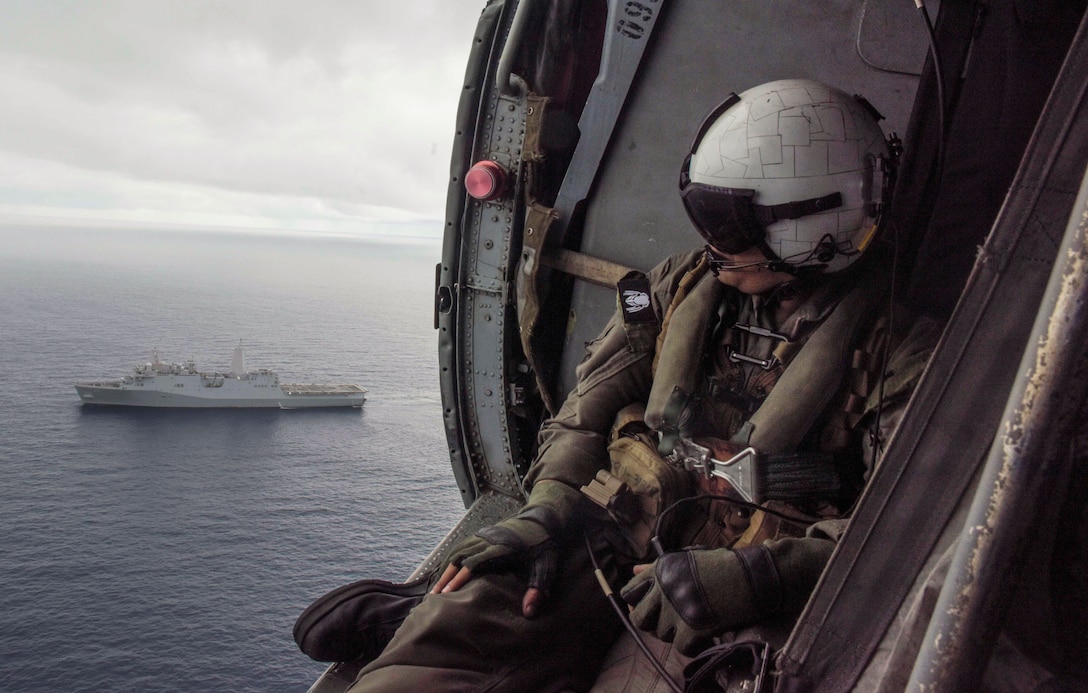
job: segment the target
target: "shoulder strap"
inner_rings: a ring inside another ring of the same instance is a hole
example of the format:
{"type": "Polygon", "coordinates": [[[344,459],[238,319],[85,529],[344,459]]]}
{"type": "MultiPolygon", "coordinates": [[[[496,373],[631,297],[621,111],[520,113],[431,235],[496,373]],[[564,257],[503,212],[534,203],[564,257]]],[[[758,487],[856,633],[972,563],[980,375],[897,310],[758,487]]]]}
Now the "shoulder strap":
{"type": "Polygon", "coordinates": [[[658,333],[654,359],[651,373],[656,373],[664,339],[676,308],[687,296],[695,285],[702,279],[708,275],[707,270],[708,262],[705,255],[699,259],[697,264],[682,277],[673,296],[673,298],[664,315],[660,329],[658,333]]]}
{"type": "Polygon", "coordinates": [[[706,272],[704,263],[700,262],[682,281],[667,311],[658,337],[651,392],[647,402],[646,423],[659,432],[666,419],[666,411],[676,389],[690,394],[695,391],[700,370],[697,366],[702,360],[712,323],[706,316],[716,313],[723,287],[711,273],[706,272]],[[677,325],[681,326],[678,331],[669,329],[677,325]],[[672,334],[671,338],[665,339],[668,332],[672,334]]]}
{"type": "Polygon", "coordinates": [[[840,301],[831,314],[811,335],[760,407],[733,437],[732,441],[745,446],[751,446],[764,453],[782,453],[794,451],[825,411],[833,398],[841,393],[841,386],[850,369],[854,350],[864,331],[870,327],[873,313],[883,301],[882,281],[871,273],[840,301]]]}

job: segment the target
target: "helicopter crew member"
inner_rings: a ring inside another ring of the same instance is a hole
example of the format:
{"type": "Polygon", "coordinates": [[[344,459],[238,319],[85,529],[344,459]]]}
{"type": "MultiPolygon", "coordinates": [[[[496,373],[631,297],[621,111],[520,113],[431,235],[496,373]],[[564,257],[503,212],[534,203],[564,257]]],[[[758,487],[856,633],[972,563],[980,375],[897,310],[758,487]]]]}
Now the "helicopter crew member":
{"type": "MultiPolygon", "coordinates": [[[[934,332],[909,337],[884,323],[891,281],[877,255],[877,222],[893,169],[887,145],[870,105],[828,86],[805,80],[780,80],[736,94],[709,115],[684,163],[679,194],[706,248],[671,257],[646,275],[629,276],[619,287],[620,308],[579,365],[577,386],[539,433],[539,453],[525,480],[529,500],[518,515],[480,531],[455,547],[430,594],[410,613],[382,654],[362,671],[351,691],[487,690],[540,691],[588,690],[622,627],[593,575],[593,559],[630,605],[635,626],[690,657],[727,632],[761,623],[788,628],[808,599],[873,462],[865,448],[886,438],[925,361],[934,332]],[[666,511],[671,502],[698,495],[716,496],[666,511]]],[[[618,684],[600,682],[599,690],[638,689],[629,671],[618,684]]]]}

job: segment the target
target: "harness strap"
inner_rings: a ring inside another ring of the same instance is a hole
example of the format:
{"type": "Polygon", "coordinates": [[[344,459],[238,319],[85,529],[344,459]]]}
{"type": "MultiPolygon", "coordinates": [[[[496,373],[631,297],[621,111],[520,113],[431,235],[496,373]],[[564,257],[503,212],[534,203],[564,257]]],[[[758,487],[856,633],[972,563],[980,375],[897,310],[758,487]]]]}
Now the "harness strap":
{"type": "Polygon", "coordinates": [[[882,280],[871,272],[840,301],[829,317],[815,330],[759,408],[733,437],[732,442],[768,453],[781,453],[795,450],[826,410],[833,398],[839,395],[853,355],[852,345],[856,344],[859,333],[870,326],[873,312],[883,299],[882,280]]]}
{"type": "Polygon", "coordinates": [[[881,316],[876,322],[875,327],[870,331],[868,339],[853,352],[850,371],[847,376],[845,384],[846,394],[842,408],[832,419],[822,433],[821,443],[827,449],[838,449],[846,445],[859,423],[870,408],[870,399],[880,380],[882,364],[881,356],[884,344],[888,338],[888,325],[885,316],[881,316]]]}
{"type": "Polygon", "coordinates": [[[538,329],[541,314],[555,308],[549,305],[550,270],[545,270],[544,248],[562,248],[578,209],[583,206],[615,129],[624,103],[633,84],[651,34],[661,13],[660,8],[646,8],[633,16],[625,12],[623,0],[607,0],[607,23],[620,29],[606,34],[599,76],[591,88],[578,123],[581,135],[569,162],[552,210],[533,201],[527,212],[521,262],[517,278],[519,321],[523,351],[534,372],[544,405],[553,416],[558,410],[560,395],[553,390],[554,370],[548,363],[549,339],[556,335],[538,329]]]}
{"type": "Polygon", "coordinates": [[[658,334],[654,357],[652,365],[652,375],[656,376],[665,336],[676,309],[692,290],[699,281],[707,275],[708,259],[703,255],[694,267],[682,277],[662,320],[661,328],[658,334]]]}
{"type": "Polygon", "coordinates": [[[542,252],[549,229],[558,216],[554,210],[533,201],[527,210],[523,239],[521,271],[518,276],[517,298],[521,343],[526,360],[536,377],[539,392],[546,410],[554,415],[558,410],[559,402],[549,386],[550,378],[546,360],[535,346],[536,332],[544,296],[540,283],[535,280],[542,262],[542,252]]]}
{"type": "Polygon", "coordinates": [[[705,271],[705,261],[701,260],[694,270],[684,277],[681,283],[687,291],[679,290],[668,309],[658,339],[651,392],[647,401],[646,423],[652,428],[660,431],[666,422],[666,410],[674,411],[676,406],[686,403],[686,397],[695,392],[699,382],[700,370],[697,366],[702,362],[710,332],[713,328],[712,320],[706,319],[718,310],[723,287],[714,275],[705,271]],[[679,329],[672,329],[672,325],[679,325],[679,329]],[[701,275],[694,274],[701,269],[701,275]]]}
{"type": "Polygon", "coordinates": [[[763,499],[771,499],[792,502],[800,502],[833,498],[839,495],[843,489],[843,483],[833,454],[829,452],[815,451],[799,451],[799,452],[764,455],[763,469],[758,472],[756,478],[756,485],[763,499]]]}
{"type": "Polygon", "coordinates": [[[543,265],[596,285],[609,288],[613,287],[627,275],[637,270],[622,264],[576,251],[560,248],[544,247],[540,260],[543,265]]]}

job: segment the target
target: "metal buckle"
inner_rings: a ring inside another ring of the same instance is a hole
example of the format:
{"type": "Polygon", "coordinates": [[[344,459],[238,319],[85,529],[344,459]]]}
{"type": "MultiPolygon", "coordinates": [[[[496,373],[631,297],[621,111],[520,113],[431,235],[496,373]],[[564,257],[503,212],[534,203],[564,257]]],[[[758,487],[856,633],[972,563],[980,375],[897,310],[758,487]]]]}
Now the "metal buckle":
{"type": "Polygon", "coordinates": [[[757,495],[755,489],[755,469],[760,454],[752,447],[748,447],[727,460],[718,460],[712,457],[711,449],[681,437],[667,460],[672,465],[690,471],[694,471],[709,479],[712,475],[724,479],[748,502],[757,503],[762,501],[757,495]]]}
{"type": "Polygon", "coordinates": [[[733,327],[740,330],[759,336],[775,339],[784,342],[790,342],[789,338],[783,334],[775,332],[769,329],[749,324],[735,323],[733,327]]]}
{"type": "MultiPolygon", "coordinates": [[[[730,345],[727,349],[729,360],[734,363],[744,362],[760,366],[764,370],[771,370],[781,363],[778,358],[772,355],[771,359],[761,359],[737,352],[730,345]]],[[[735,323],[732,329],[737,329],[759,337],[769,338],[786,343],[790,341],[786,335],[754,325],[739,323],[735,323]]]]}
{"type": "Polygon", "coordinates": [[[731,347],[727,347],[729,360],[734,363],[741,362],[745,362],[760,366],[763,370],[768,371],[776,367],[779,363],[779,359],[773,355],[770,359],[761,359],[743,354],[738,352],[731,347]]]}

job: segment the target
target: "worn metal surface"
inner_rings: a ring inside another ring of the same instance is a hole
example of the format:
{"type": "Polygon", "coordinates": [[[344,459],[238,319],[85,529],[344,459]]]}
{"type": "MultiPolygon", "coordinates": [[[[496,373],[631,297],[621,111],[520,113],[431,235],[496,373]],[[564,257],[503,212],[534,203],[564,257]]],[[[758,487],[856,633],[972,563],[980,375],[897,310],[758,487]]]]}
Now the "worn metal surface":
{"type": "Polygon", "coordinates": [[[1055,526],[1046,520],[1066,486],[1069,475],[1071,441],[1080,433],[1082,409],[1088,384],[1088,222],[1088,178],[1086,174],[1020,370],[1022,376],[1011,393],[999,436],[992,447],[923,648],[918,657],[910,684],[913,689],[949,693],[971,689],[981,681],[1010,602],[1023,571],[1032,569],[1024,558],[1032,545],[1055,526]]]}
{"type": "MultiPolygon", "coordinates": [[[[1081,34],[1066,64],[1077,66],[1058,80],[992,231],[979,253],[973,272],[910,407],[855,512],[851,525],[778,661],[790,691],[839,691],[852,689],[864,675],[869,691],[883,684],[883,656],[896,645],[898,622],[906,617],[900,608],[943,550],[962,530],[963,498],[970,493],[995,436],[1050,275],[1088,160],[1088,121],[1085,116],[1085,43],[1081,34]]],[[[979,114],[966,111],[961,118],[978,121],[979,114]]]]}

